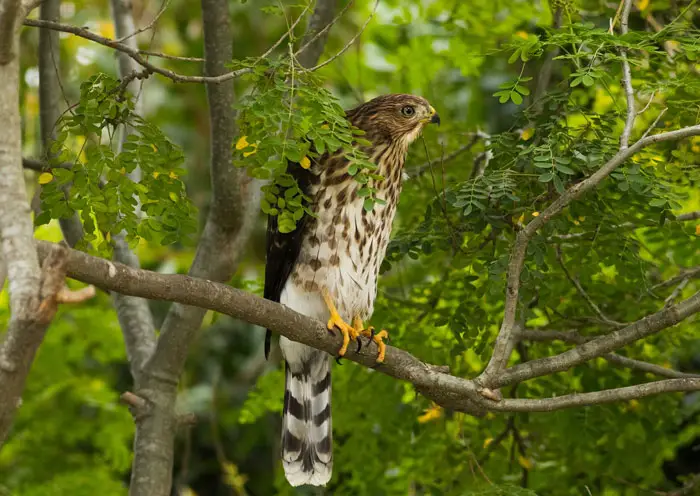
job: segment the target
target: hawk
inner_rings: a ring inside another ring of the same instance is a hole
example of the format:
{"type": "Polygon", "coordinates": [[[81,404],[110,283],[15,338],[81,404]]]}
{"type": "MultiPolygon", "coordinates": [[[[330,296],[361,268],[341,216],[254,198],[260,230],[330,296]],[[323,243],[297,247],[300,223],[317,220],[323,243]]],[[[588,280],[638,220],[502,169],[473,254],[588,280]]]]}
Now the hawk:
{"type": "MultiPolygon", "coordinates": [[[[364,323],[372,315],[380,266],[385,254],[401,189],[402,171],[409,144],[417,138],[426,124],[441,122],[436,111],[424,98],[406,94],[391,94],[378,97],[346,112],[349,122],[366,133],[365,138],[373,144],[365,149],[383,179],[374,184],[378,197],[386,202],[370,211],[363,209],[364,199],[357,194],[361,186],[348,172],[349,162],[341,153],[325,154],[314,161],[308,170],[292,162],[289,168],[305,195],[310,198],[314,216],[304,216],[292,233],[280,233],[277,228],[277,217],[269,216],[268,223],[264,297],[283,304],[300,313],[327,322],[328,330],[338,328],[344,337],[338,356],[344,355],[351,340],[366,336],[378,345],[377,363],[384,361],[386,330],[375,334],[372,327],[365,328],[364,323]]],[[[330,479],[332,470],[331,381],[330,355],[281,336],[280,346],[286,365],[282,437],[282,459],[286,477],[291,485],[325,485],[330,479]]],[[[266,352],[269,348],[269,329],[266,352]]]]}

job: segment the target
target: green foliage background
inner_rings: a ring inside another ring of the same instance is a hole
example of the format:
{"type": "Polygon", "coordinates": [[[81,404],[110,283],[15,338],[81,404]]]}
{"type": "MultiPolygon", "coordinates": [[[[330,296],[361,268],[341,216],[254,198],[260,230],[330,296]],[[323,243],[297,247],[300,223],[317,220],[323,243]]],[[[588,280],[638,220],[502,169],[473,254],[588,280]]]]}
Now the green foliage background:
{"type": "MultiPolygon", "coordinates": [[[[292,227],[303,211],[303,200],[290,182],[283,157],[298,161],[323,147],[346,150],[353,132],[339,119],[340,111],[381,93],[406,92],[424,95],[438,111],[444,123],[411,148],[403,194],[372,323],[390,330],[393,344],[430,363],[449,365],[453,374],[471,378],[486,364],[501,318],[509,250],[519,226],[536,216],[567,187],[596,170],[617,148],[626,106],[620,82],[620,47],[628,47],[641,110],[633,136],[697,124],[700,106],[698,14],[695,2],[639,1],[633,9],[630,34],[623,37],[607,33],[617,6],[593,0],[567,1],[562,28],[554,31],[548,3],[516,0],[386,0],[356,46],[313,75],[300,75],[284,44],[268,62],[256,60],[287,28],[278,3],[231,2],[237,66],[255,67],[254,73],[236,81],[240,131],[232,146],[232,160],[258,177],[271,178],[262,207],[292,227]],[[546,55],[555,47],[560,49],[541,109],[532,100],[546,55]],[[471,142],[477,129],[490,133],[456,158],[441,164],[441,158],[471,142]],[[667,27],[658,32],[649,26],[648,15],[667,27]],[[235,146],[244,135],[249,146],[235,146]]],[[[326,494],[446,494],[633,495],[674,488],[661,467],[697,435],[697,397],[677,395],[543,414],[488,415],[480,419],[434,408],[409,385],[347,362],[333,371],[334,477],[326,494]]],[[[201,85],[177,85],[154,75],[143,84],[144,116],[135,116],[132,103],[115,90],[115,63],[112,51],[75,37],[61,38],[61,74],[67,102],[82,104],[64,118],[54,160],[76,161],[75,173],[57,172],[43,188],[44,214],[37,216],[38,237],[60,240],[56,218],[78,210],[85,224],[91,249],[104,255],[110,251],[109,235],[125,228],[146,269],[186,273],[195,249],[185,238],[201,225],[209,203],[206,91],[201,85]],[[110,142],[116,123],[128,121],[140,131],[119,155],[110,142]],[[139,223],[132,194],[137,194],[149,221],[139,223]],[[66,199],[59,186],[72,180],[77,187],[66,199]],[[127,175],[138,164],[145,174],[139,183],[127,175]],[[109,187],[90,189],[103,174],[109,187]]],[[[675,221],[676,214],[700,209],[699,138],[649,148],[626,163],[599,187],[546,225],[529,246],[522,290],[528,329],[577,330],[586,336],[610,331],[574,288],[557,256],[610,320],[632,322],[660,308],[675,286],[656,286],[684,269],[700,265],[699,224],[675,221]]],[[[9,443],[0,453],[0,495],[126,495],[134,424],[117,397],[131,386],[120,330],[108,296],[102,294],[84,305],[62,309],[39,352],[9,443]]],[[[287,486],[277,459],[283,376],[279,363],[262,361],[262,329],[209,314],[182,381],[180,407],[198,414],[197,425],[179,434],[175,482],[191,494],[313,494],[287,486]]],[[[653,378],[597,360],[571,370],[504,390],[505,395],[535,398],[633,385],[653,378]]],[[[145,47],[183,56],[202,56],[201,8],[197,2],[172,1],[153,35],[139,38],[145,47]]],[[[697,369],[699,320],[692,319],[621,351],[628,356],[690,371],[697,369]]],[[[25,156],[38,155],[37,30],[22,32],[22,107],[25,156]]],[[[262,215],[232,285],[261,294],[265,221],[262,215]]],[[[64,21],[113,36],[107,2],[64,2],[64,21]]],[[[338,51],[363,23],[374,2],[358,1],[333,29],[325,53],[338,51]]],[[[555,342],[518,345],[515,361],[531,360],[566,350],[567,345],[555,342]]],[[[147,24],[158,8],[135,1],[138,26],[147,24]]],[[[358,175],[372,201],[371,172],[358,154],[358,175]]],[[[199,74],[199,65],[168,61],[162,63],[184,73],[199,74]]],[[[8,318],[6,291],[0,294],[0,329],[8,318]]],[[[163,320],[167,304],[152,302],[157,322],[163,320]]],[[[699,289],[692,279],[677,297],[686,297],[699,289]]],[[[284,4],[286,13],[300,13],[299,5],[284,4]]]]}

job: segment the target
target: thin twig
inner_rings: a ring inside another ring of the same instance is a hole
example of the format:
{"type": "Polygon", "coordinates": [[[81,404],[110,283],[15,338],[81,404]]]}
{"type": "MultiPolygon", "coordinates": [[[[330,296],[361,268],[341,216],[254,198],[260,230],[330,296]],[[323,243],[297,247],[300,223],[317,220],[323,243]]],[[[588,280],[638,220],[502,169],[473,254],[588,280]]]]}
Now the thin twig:
{"type": "Polygon", "coordinates": [[[557,259],[566,277],[574,286],[578,293],[582,296],[589,306],[603,322],[614,327],[624,327],[626,324],[612,320],[606,316],[581,285],[577,278],[573,277],[564,263],[561,248],[558,244],[555,248],[557,259]]]}
{"type": "Polygon", "coordinates": [[[373,8],[370,14],[365,22],[361,28],[355,36],[339,51],[334,55],[325,61],[311,68],[304,70],[308,72],[312,72],[317,70],[329,64],[337,58],[341,56],[349,47],[353,45],[358,38],[364,31],[374,16],[378,7],[380,0],[376,0],[373,8]]]}
{"type": "MultiPolygon", "coordinates": [[[[620,149],[626,149],[629,145],[629,141],[636,117],[635,104],[635,98],[632,83],[631,71],[627,55],[627,49],[622,48],[621,53],[623,74],[622,81],[626,97],[627,107],[626,122],[620,140],[620,149]]],[[[631,10],[632,0],[623,0],[624,4],[621,19],[621,35],[626,35],[629,31],[628,26],[630,10],[631,10]]]]}
{"type": "Polygon", "coordinates": [[[116,40],[117,42],[122,43],[127,40],[139,34],[152,28],[162,15],[170,4],[170,0],[164,0],[158,13],[154,17],[149,24],[143,27],[138,29],[132,33],[128,35],[122,37],[116,40]]]}
{"type": "Polygon", "coordinates": [[[316,33],[307,41],[295,52],[294,51],[294,56],[297,57],[306,50],[318,39],[322,36],[346,13],[353,4],[355,0],[350,0],[340,12],[334,17],[332,21],[323,28],[316,33]]]}

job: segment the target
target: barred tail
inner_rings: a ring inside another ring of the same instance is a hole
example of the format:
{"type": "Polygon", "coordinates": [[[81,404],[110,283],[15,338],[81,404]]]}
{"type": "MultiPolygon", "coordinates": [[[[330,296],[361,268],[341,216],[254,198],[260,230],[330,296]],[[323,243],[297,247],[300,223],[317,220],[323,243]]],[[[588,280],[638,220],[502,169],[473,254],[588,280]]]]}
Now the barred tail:
{"type": "Polygon", "coordinates": [[[318,486],[327,484],[331,476],[333,463],[332,448],[331,385],[330,356],[322,352],[316,352],[307,357],[303,362],[287,363],[286,370],[284,406],[282,430],[282,458],[286,478],[292,486],[307,484],[318,486]]]}

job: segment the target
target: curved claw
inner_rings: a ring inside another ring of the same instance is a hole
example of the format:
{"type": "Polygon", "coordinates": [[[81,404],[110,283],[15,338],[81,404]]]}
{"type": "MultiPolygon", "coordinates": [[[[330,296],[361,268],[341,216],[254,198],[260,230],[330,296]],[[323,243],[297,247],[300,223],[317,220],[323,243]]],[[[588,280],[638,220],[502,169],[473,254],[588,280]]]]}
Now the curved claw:
{"type": "Polygon", "coordinates": [[[336,363],[340,366],[344,365],[343,364],[342,362],[341,364],[341,360],[342,358],[343,357],[339,356],[335,358],[336,363]]]}
{"type": "Polygon", "coordinates": [[[362,342],[358,335],[357,342],[357,348],[356,353],[360,353],[362,346],[362,342]]]}

